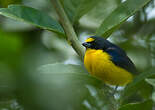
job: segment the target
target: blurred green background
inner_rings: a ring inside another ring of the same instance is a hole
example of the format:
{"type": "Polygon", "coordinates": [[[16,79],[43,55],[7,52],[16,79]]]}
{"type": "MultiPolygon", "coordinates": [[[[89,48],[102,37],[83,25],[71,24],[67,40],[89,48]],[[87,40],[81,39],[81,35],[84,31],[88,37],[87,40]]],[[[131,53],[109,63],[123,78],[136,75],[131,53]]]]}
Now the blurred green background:
{"type": "MultiPolygon", "coordinates": [[[[101,92],[98,87],[98,82],[94,83],[94,79],[88,79],[90,84],[87,87],[88,91],[87,91],[82,87],[85,82],[80,78],[78,78],[79,81],[77,87],[69,84],[72,83],[77,83],[71,76],[71,82],[64,83],[64,86],[60,84],[63,88],[55,90],[54,86],[55,86],[51,80],[55,83],[62,78],[50,75],[37,77],[33,74],[38,74],[37,69],[46,65],[48,65],[42,69],[47,71],[44,73],[48,73],[53,66],[50,66],[50,64],[58,63],[58,65],[65,64],[70,64],[83,65],[78,56],[72,48],[67,42],[65,37],[61,36],[49,31],[40,29],[33,26],[29,24],[17,21],[1,16],[0,17],[0,110],[24,110],[29,109],[54,110],[62,110],[64,106],[69,107],[65,110],[72,110],[72,104],[78,110],[103,110],[107,108],[105,107],[103,108],[106,102],[101,101],[103,96],[100,96],[101,92]],[[83,97],[76,100],[78,102],[72,101],[78,97],[83,97]],[[84,106],[77,105],[82,101],[84,106]],[[77,94],[72,94],[71,90],[77,92],[77,94]],[[61,97],[64,102],[56,99],[61,97]],[[61,94],[55,94],[58,90],[61,94]],[[96,100],[96,104],[94,104],[93,100],[96,100]],[[94,92],[97,88],[98,93],[94,92]],[[94,85],[96,86],[91,86],[92,83],[94,85]],[[68,91],[69,88],[71,91],[68,91]],[[89,96],[87,92],[89,92],[89,96]],[[94,94],[98,94],[95,96],[94,94]],[[96,99],[92,99],[95,97],[96,99]],[[68,105],[66,104],[71,103],[68,105]]],[[[132,60],[135,64],[137,68],[140,72],[147,71],[151,68],[155,67],[155,0],[153,0],[135,14],[128,19],[120,28],[111,35],[108,39],[118,45],[126,51],[128,55],[132,60]]],[[[74,22],[74,27],[77,33],[81,43],[88,37],[94,35],[96,30],[104,19],[124,0],[99,0],[96,4],[90,11],[80,18],[79,22],[74,22]]],[[[0,7],[4,8],[11,4],[20,4],[35,8],[43,12],[48,14],[57,20],[57,16],[49,0],[0,0],[0,7]]],[[[151,100],[155,100],[155,95],[152,95],[153,91],[153,87],[147,83],[143,79],[139,84],[135,86],[135,88],[140,87],[139,93],[133,94],[128,97],[124,99],[123,104],[131,102],[151,100]]],[[[70,7],[71,0],[62,0],[62,3],[66,11],[75,6],[70,7]]],[[[67,12],[70,18],[73,10],[67,12]]],[[[84,69],[79,72],[86,73],[84,69]]],[[[67,81],[64,75],[63,80],[67,81]]],[[[55,70],[51,70],[55,72],[60,69],[55,70]]],[[[155,70],[150,72],[155,73],[155,70]]],[[[151,78],[155,78],[152,75],[151,78]]],[[[76,5],[78,2],[74,4],[76,5]]]]}

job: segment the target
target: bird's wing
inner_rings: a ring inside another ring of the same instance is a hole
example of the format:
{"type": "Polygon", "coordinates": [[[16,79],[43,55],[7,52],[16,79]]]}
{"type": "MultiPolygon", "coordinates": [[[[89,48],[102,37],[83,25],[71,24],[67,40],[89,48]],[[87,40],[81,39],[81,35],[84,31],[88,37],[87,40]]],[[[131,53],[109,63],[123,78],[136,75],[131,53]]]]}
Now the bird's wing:
{"type": "Polygon", "coordinates": [[[125,69],[130,72],[136,74],[137,72],[137,71],[134,64],[133,63],[126,54],[123,50],[119,50],[119,48],[110,48],[105,51],[113,58],[111,59],[114,64],[120,67],[125,69]]]}

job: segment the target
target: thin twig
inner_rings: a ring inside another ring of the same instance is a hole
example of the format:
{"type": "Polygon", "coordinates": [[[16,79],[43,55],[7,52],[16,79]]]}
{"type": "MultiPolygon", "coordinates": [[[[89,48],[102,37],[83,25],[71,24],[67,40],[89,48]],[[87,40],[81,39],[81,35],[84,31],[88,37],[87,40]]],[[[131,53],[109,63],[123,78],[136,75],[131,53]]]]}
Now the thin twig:
{"type": "Polygon", "coordinates": [[[67,39],[69,43],[81,58],[83,61],[84,53],[84,49],[79,41],[75,32],[72,25],[71,24],[69,19],[68,18],[68,17],[65,12],[59,0],[51,0],[52,3],[58,15],[60,21],[63,27],[67,37],[67,39]]]}
{"type": "MultiPolygon", "coordinates": [[[[67,39],[69,43],[78,54],[81,58],[83,60],[84,53],[84,49],[81,44],[77,38],[77,36],[73,28],[73,27],[68,18],[59,0],[51,0],[52,4],[54,7],[58,15],[60,21],[64,29],[65,33],[67,37],[67,39]]],[[[110,110],[116,110],[116,105],[115,103],[111,105],[110,106],[110,110]]],[[[110,93],[108,92],[107,92],[106,96],[108,96],[107,100],[108,98],[109,100],[109,96],[111,97],[110,93]],[[108,93],[109,95],[107,95],[108,93]]],[[[104,92],[107,90],[108,91],[108,88],[105,88],[108,86],[104,85],[105,86],[104,88],[104,92]]],[[[112,101],[115,102],[115,100],[112,101]]]]}

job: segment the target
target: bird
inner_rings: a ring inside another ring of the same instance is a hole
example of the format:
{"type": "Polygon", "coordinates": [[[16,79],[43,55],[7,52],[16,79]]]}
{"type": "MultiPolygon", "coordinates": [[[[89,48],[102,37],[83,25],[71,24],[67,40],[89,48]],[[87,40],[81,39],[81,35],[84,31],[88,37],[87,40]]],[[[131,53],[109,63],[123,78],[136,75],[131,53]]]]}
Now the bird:
{"type": "Polygon", "coordinates": [[[124,86],[128,84],[133,81],[134,76],[138,73],[134,64],[131,60],[127,55],[125,51],[121,48],[115,44],[107,40],[102,37],[96,36],[92,36],[88,38],[87,38],[84,43],[81,44],[86,48],[86,49],[84,57],[84,65],[88,72],[92,75],[103,81],[106,84],[118,86],[124,86]]]}

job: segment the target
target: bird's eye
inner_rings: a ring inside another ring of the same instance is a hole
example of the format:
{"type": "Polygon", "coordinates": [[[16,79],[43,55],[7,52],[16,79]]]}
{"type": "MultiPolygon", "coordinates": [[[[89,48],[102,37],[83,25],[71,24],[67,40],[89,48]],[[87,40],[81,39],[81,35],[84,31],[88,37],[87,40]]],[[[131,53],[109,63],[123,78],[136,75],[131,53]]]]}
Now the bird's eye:
{"type": "Polygon", "coordinates": [[[91,42],[85,42],[81,44],[83,45],[83,46],[87,48],[90,48],[91,46],[91,42]]]}

